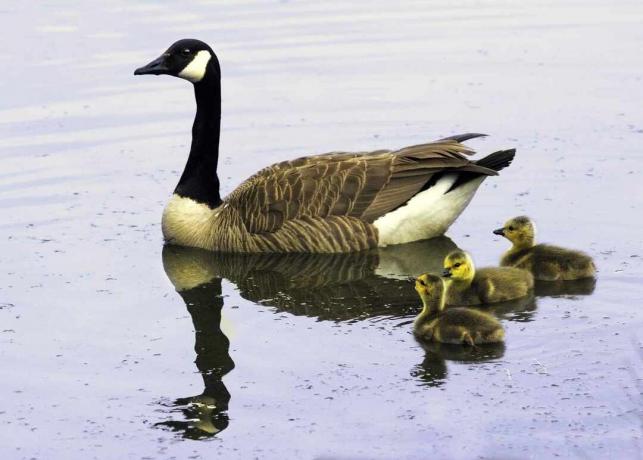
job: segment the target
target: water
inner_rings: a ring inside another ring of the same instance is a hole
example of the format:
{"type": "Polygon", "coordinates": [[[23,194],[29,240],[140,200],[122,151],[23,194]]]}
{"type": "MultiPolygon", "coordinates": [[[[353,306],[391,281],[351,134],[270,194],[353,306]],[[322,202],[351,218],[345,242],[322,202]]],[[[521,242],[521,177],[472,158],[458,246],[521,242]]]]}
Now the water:
{"type": "Polygon", "coordinates": [[[9,458],[427,458],[639,457],[641,452],[642,268],[641,122],[643,11],[640,2],[466,2],[456,7],[447,2],[374,3],[349,5],[344,2],[131,3],[116,1],[106,6],[73,1],[40,3],[4,2],[0,12],[3,34],[0,120],[2,281],[0,287],[0,457],[9,458]],[[516,162],[499,177],[489,179],[446,238],[357,256],[219,256],[188,249],[162,247],[160,213],[185,161],[193,112],[192,88],[177,79],[132,77],[133,69],[151,60],[175,39],[187,36],[202,38],[215,46],[223,66],[223,129],[220,173],[225,194],[262,165],[308,153],[397,147],[470,130],[493,135],[470,144],[482,153],[517,146],[516,162]],[[418,304],[407,277],[438,266],[443,253],[456,245],[472,252],[479,266],[494,264],[507,245],[490,233],[507,218],[525,212],[537,220],[542,240],[585,249],[594,256],[600,270],[596,285],[539,286],[534,299],[495,308],[507,331],[507,346],[473,350],[450,347],[421,347],[409,332],[418,304]]]}

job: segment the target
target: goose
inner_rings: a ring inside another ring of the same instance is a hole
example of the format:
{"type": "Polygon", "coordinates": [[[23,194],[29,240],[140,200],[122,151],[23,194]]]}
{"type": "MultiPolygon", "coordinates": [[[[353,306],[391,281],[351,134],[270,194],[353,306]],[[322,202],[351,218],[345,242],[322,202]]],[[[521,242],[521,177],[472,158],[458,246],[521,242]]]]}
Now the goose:
{"type": "Polygon", "coordinates": [[[159,57],[148,64],[135,70],[134,75],[171,75],[191,82],[194,86],[196,109],[189,157],[172,196],[163,211],[162,230],[166,243],[196,247],[212,251],[254,253],[268,252],[341,253],[410,242],[442,235],[462,212],[486,177],[495,175],[513,161],[515,149],[498,151],[474,162],[466,157],[474,152],[461,143],[484,135],[469,133],[445,138],[434,142],[392,150],[353,153],[337,152],[314,155],[276,163],[261,170],[243,182],[225,198],[221,199],[218,167],[221,107],[221,72],[218,58],[210,46],[197,39],[183,39],[174,43],[159,57]]]}
{"type": "Polygon", "coordinates": [[[414,322],[414,333],[418,339],[443,343],[468,345],[473,346],[486,343],[496,343],[504,341],[504,329],[498,320],[488,313],[465,307],[457,307],[445,309],[446,289],[443,279],[436,275],[426,273],[417,278],[415,288],[423,302],[423,309],[414,322]]]}
{"type": "Polygon", "coordinates": [[[507,221],[503,227],[493,231],[493,233],[507,238],[514,245],[501,257],[501,266],[514,267],[529,270],[536,280],[546,281],[573,280],[591,278],[595,276],[596,268],[592,258],[583,252],[545,244],[535,244],[535,226],[532,220],[526,216],[518,216],[507,221]]]}
{"type": "Polygon", "coordinates": [[[524,297],[530,294],[534,286],[534,279],[530,272],[518,268],[508,267],[488,267],[477,270],[470,255],[466,251],[456,250],[447,255],[444,260],[444,270],[442,274],[447,280],[447,305],[471,305],[497,303],[524,297]]]}

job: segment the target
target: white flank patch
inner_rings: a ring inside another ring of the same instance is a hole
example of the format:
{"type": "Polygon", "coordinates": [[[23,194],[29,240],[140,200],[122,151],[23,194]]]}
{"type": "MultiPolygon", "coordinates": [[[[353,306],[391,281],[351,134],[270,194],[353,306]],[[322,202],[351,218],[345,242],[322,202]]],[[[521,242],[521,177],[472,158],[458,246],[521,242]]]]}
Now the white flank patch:
{"type": "Polygon", "coordinates": [[[211,54],[206,50],[200,50],[192,60],[178,75],[178,77],[183,78],[193,83],[198,82],[203,79],[207,69],[207,65],[211,58],[211,54]]]}
{"type": "Polygon", "coordinates": [[[379,230],[379,246],[405,243],[443,235],[450,226],[465,208],[486,176],[482,176],[456,188],[446,194],[459,175],[455,173],[445,175],[441,178],[430,188],[414,196],[406,205],[386,214],[374,221],[374,226],[379,230]]]}
{"type": "Polygon", "coordinates": [[[189,198],[182,197],[174,194],[164,209],[162,220],[162,229],[165,240],[179,245],[186,246],[203,247],[203,243],[207,239],[211,232],[212,219],[216,216],[217,211],[204,204],[195,201],[189,198]]]}

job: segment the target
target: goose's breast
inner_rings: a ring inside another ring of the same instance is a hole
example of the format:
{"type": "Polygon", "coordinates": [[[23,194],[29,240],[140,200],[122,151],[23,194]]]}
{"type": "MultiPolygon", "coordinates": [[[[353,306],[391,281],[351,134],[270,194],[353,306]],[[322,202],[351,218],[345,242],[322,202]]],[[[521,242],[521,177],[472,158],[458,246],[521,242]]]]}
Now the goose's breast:
{"type": "Polygon", "coordinates": [[[206,205],[185,197],[174,194],[167,204],[164,210],[162,220],[162,230],[164,238],[167,242],[179,245],[207,248],[212,231],[213,224],[219,211],[218,209],[213,209],[206,205]]]}

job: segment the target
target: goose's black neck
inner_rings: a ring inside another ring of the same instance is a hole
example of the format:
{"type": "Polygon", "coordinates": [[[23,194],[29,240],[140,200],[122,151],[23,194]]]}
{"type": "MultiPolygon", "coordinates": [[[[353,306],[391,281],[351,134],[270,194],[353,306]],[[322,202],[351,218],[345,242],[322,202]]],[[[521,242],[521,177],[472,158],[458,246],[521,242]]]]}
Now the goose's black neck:
{"type": "Polygon", "coordinates": [[[192,130],[192,140],[190,153],[186,166],[175,190],[176,194],[207,205],[212,208],[218,207],[221,203],[219,189],[220,185],[217,170],[219,151],[221,106],[221,89],[219,72],[209,69],[202,80],[194,84],[197,109],[192,130]]]}

